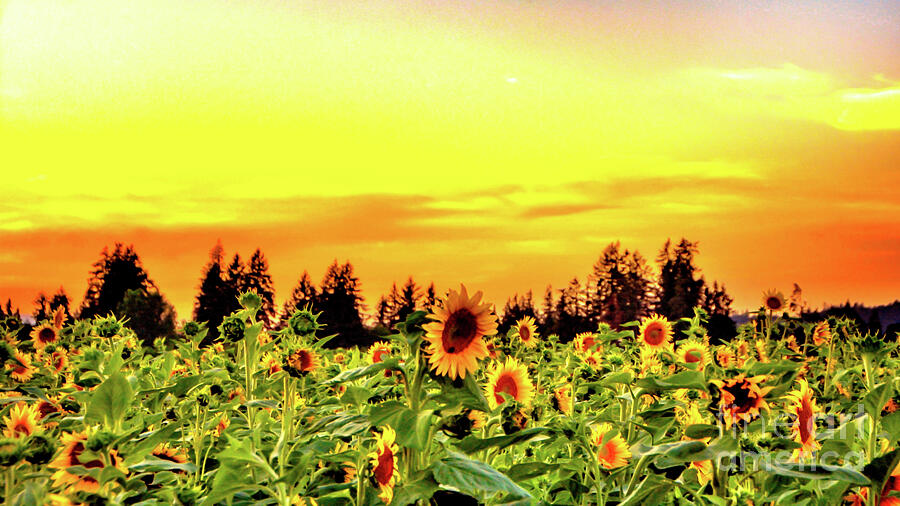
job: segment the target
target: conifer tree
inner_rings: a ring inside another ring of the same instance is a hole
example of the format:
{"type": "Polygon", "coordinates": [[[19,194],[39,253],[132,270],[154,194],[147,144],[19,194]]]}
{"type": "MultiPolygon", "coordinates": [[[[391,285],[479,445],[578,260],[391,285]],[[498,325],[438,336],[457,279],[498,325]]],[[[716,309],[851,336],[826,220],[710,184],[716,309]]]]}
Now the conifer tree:
{"type": "Polygon", "coordinates": [[[50,313],[53,314],[58,308],[62,308],[65,319],[64,320],[65,324],[72,320],[72,316],[70,310],[70,299],[61,285],[59,289],[56,294],[54,294],[49,303],[50,313]]]}
{"type": "Polygon", "coordinates": [[[88,286],[80,312],[80,317],[85,319],[114,313],[118,305],[124,298],[127,291],[134,289],[147,291],[156,288],[146,273],[132,245],[126,246],[117,242],[111,254],[106,247],[102,251],[100,260],[93,264],[88,286]]]}
{"type": "Polygon", "coordinates": [[[50,320],[52,311],[50,310],[49,301],[44,293],[40,292],[34,301],[35,306],[35,310],[32,314],[36,324],[46,320],[50,320]]]}
{"type": "Polygon", "coordinates": [[[430,311],[432,307],[436,304],[437,300],[436,292],[434,282],[431,282],[425,292],[423,303],[423,309],[426,311],[430,311]]]}
{"type": "MultiPolygon", "coordinates": [[[[415,283],[411,275],[397,295],[396,299],[391,301],[393,305],[393,324],[404,322],[408,316],[418,308],[420,300],[422,296],[419,288],[415,283]]],[[[396,284],[393,284],[392,295],[394,295],[393,290],[396,290],[396,284]]]]}
{"type": "Polygon", "coordinates": [[[290,295],[282,308],[279,327],[283,328],[295,311],[300,310],[308,309],[313,312],[316,312],[318,293],[316,288],[308,271],[304,271],[290,295]]]}
{"type": "Polygon", "coordinates": [[[262,304],[257,314],[257,320],[262,321],[267,329],[274,328],[276,321],[276,313],[274,300],[275,294],[274,285],[271,277],[268,271],[268,263],[260,249],[258,247],[251,256],[246,267],[241,290],[244,291],[254,291],[259,295],[262,300],[262,304]]]}
{"type": "Polygon", "coordinates": [[[223,278],[225,285],[223,300],[227,311],[225,314],[229,316],[232,312],[242,309],[238,300],[240,294],[244,289],[246,282],[246,268],[241,259],[239,254],[235,253],[230,264],[226,268],[223,278]]]}
{"type": "Polygon", "coordinates": [[[694,308],[701,303],[702,289],[706,282],[701,278],[694,277],[700,271],[693,263],[694,257],[698,252],[697,243],[683,238],[673,249],[669,240],[665,244],[657,260],[661,266],[659,312],[671,320],[692,316],[694,308]]]}
{"type": "Polygon", "coordinates": [[[530,290],[522,297],[515,293],[511,298],[508,298],[504,306],[498,327],[499,333],[504,334],[521,319],[527,317],[537,317],[533,302],[533,296],[530,290]]]}
{"type": "Polygon", "coordinates": [[[229,290],[223,276],[223,270],[224,250],[220,241],[210,250],[210,261],[204,268],[198,295],[195,300],[193,317],[196,322],[207,322],[207,341],[211,341],[218,336],[217,327],[221,324],[224,317],[231,313],[228,309],[230,303],[226,300],[229,290]]]}
{"type": "Polygon", "coordinates": [[[338,333],[338,337],[328,343],[329,346],[344,347],[370,344],[372,340],[362,325],[361,311],[364,311],[359,279],[354,275],[352,265],[348,262],[342,265],[335,260],[329,267],[320,286],[320,305],[316,308],[323,312],[319,320],[326,325],[325,331],[329,333],[338,333]]]}
{"type": "Polygon", "coordinates": [[[608,245],[594,266],[589,286],[591,287],[588,300],[589,318],[595,323],[605,322],[616,328],[625,323],[636,320],[646,315],[649,309],[649,300],[648,293],[651,287],[650,271],[639,252],[621,251],[619,242],[615,242],[608,245]]]}

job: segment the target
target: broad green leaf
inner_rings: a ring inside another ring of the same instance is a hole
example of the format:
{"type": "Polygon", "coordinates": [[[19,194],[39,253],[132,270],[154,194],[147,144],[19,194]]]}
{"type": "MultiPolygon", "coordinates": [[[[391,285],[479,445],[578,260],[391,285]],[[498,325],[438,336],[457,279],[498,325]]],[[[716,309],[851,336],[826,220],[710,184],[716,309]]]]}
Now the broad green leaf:
{"type": "Polygon", "coordinates": [[[133,465],[128,468],[131,470],[137,472],[181,471],[188,473],[194,473],[197,469],[196,465],[189,462],[185,463],[181,463],[155,458],[148,458],[141,462],[133,465]]]}
{"type": "Polygon", "coordinates": [[[706,380],[704,374],[699,371],[684,371],[665,378],[648,377],[639,379],[635,382],[636,386],[645,389],[647,393],[655,393],[660,391],[686,388],[691,389],[706,390],[706,380]]]}
{"type": "Polygon", "coordinates": [[[858,485],[867,485],[871,482],[865,475],[849,467],[820,464],[808,464],[792,462],[767,462],[767,459],[760,459],[759,464],[763,470],[783,476],[787,476],[806,479],[815,479],[834,480],[852,483],[858,485]]]}
{"type": "Polygon", "coordinates": [[[379,363],[371,364],[361,367],[342,372],[333,378],[322,383],[322,385],[329,386],[370,376],[381,371],[388,369],[399,369],[399,358],[388,358],[379,363]]]}
{"type": "Polygon", "coordinates": [[[538,462],[526,462],[524,463],[516,464],[509,468],[505,473],[509,478],[517,482],[522,481],[543,475],[554,470],[558,469],[558,465],[554,463],[538,462]]]}
{"type": "Polygon", "coordinates": [[[703,424],[692,424],[684,428],[684,435],[689,438],[694,439],[701,439],[709,437],[717,437],[719,434],[719,429],[717,425],[703,424]]]}
{"type": "Polygon", "coordinates": [[[456,446],[465,453],[470,454],[488,448],[496,447],[501,449],[509,446],[539,438],[546,439],[545,433],[549,432],[549,429],[544,427],[536,427],[522,430],[512,434],[482,439],[472,435],[468,436],[460,441],[456,446]]]}
{"type": "Polygon", "coordinates": [[[109,377],[93,391],[85,417],[87,421],[103,422],[112,427],[116,426],[122,419],[126,411],[131,404],[133,395],[131,385],[122,373],[117,372],[109,377]]]}
{"type": "Polygon", "coordinates": [[[439,483],[469,493],[476,491],[491,493],[500,492],[508,493],[516,497],[531,498],[530,494],[502,473],[484,462],[474,460],[456,452],[448,451],[446,456],[432,465],[432,469],[435,480],[439,483]]]}

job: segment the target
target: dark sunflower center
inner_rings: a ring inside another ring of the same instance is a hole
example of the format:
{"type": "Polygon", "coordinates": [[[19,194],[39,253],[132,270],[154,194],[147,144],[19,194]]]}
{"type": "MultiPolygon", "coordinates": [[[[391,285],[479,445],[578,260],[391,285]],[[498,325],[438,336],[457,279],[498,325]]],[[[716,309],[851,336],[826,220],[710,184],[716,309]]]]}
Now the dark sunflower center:
{"type": "Polygon", "coordinates": [[[699,363],[702,359],[702,352],[699,350],[691,350],[686,353],[685,358],[685,363],[699,363]]]}
{"type": "Polygon", "coordinates": [[[525,341],[529,340],[531,336],[530,328],[527,326],[522,326],[519,330],[519,334],[521,339],[525,341]]]}
{"type": "Polygon", "coordinates": [[[801,400],[801,404],[798,410],[798,421],[800,441],[804,443],[809,441],[813,425],[813,418],[812,407],[806,398],[801,400]]]}
{"type": "Polygon", "coordinates": [[[52,413],[55,413],[59,411],[59,408],[49,402],[43,401],[39,403],[37,409],[41,416],[43,418],[52,413]]]}
{"type": "Polygon", "coordinates": [[[23,434],[27,436],[32,433],[32,427],[27,421],[23,420],[18,420],[15,424],[13,428],[13,432],[23,434]]]}
{"type": "Polygon", "coordinates": [[[383,452],[378,457],[378,464],[374,470],[374,474],[377,481],[380,485],[388,485],[393,475],[394,465],[393,454],[390,448],[385,447],[383,452]]]}
{"type": "Polygon", "coordinates": [[[300,365],[300,369],[305,371],[311,369],[312,365],[312,357],[308,352],[304,351],[300,351],[298,357],[300,365]]]}
{"type": "Polygon", "coordinates": [[[746,381],[730,386],[724,387],[724,390],[730,393],[734,397],[733,404],[736,413],[745,413],[747,412],[756,405],[756,396],[751,397],[750,386],[746,381]]]}
{"type": "Polygon", "coordinates": [[[442,336],[442,345],[445,352],[452,354],[459,353],[465,351],[477,336],[477,320],[475,315],[467,309],[460,309],[450,315],[445,324],[442,336]]]}
{"type": "Polygon", "coordinates": [[[662,343],[665,336],[663,330],[662,325],[658,323],[654,323],[649,325],[645,332],[645,340],[647,344],[654,345],[658,345],[662,343]]]}
{"type": "Polygon", "coordinates": [[[389,354],[387,350],[380,349],[382,350],[377,350],[373,355],[373,363],[379,363],[384,360],[384,355],[389,354]]]}
{"type": "Polygon", "coordinates": [[[777,310],[781,308],[782,304],[781,305],[781,300],[777,297],[772,296],[766,299],[766,305],[769,309],[773,310],[777,310]]]}
{"type": "Polygon", "coordinates": [[[593,338],[591,337],[587,337],[583,342],[582,349],[583,353],[589,350],[593,347],[595,343],[593,338]]]}
{"type": "Polygon", "coordinates": [[[56,338],[56,333],[53,329],[48,327],[43,327],[38,334],[38,337],[41,342],[48,343],[54,341],[56,338]]]}
{"type": "Polygon", "coordinates": [[[495,399],[497,404],[501,404],[505,401],[500,393],[505,393],[516,399],[518,398],[518,386],[514,378],[507,374],[504,374],[499,377],[495,385],[495,399]]]}

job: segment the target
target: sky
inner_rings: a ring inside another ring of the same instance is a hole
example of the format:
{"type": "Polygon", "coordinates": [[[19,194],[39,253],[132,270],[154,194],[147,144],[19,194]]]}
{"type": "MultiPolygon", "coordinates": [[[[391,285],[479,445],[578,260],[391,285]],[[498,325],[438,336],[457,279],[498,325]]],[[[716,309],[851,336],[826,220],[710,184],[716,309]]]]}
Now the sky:
{"type": "Polygon", "coordinates": [[[281,302],[305,269],[318,281],[333,259],[352,261],[370,309],[380,295],[409,276],[442,290],[463,284],[500,306],[511,293],[565,286],[574,275],[583,281],[605,246],[614,240],[652,260],[667,238],[699,241],[698,263],[706,279],[724,282],[738,309],[758,307],[763,290],[800,285],[812,307],[852,300],[874,305],[900,300],[900,2],[613,1],[183,0],[0,0],[0,295],[29,311],[38,292],[54,293],[61,285],[77,304],[85,292],[90,267],[113,242],[133,243],[148,272],[182,318],[188,318],[209,251],[220,239],[228,255],[263,249],[281,302]]]}

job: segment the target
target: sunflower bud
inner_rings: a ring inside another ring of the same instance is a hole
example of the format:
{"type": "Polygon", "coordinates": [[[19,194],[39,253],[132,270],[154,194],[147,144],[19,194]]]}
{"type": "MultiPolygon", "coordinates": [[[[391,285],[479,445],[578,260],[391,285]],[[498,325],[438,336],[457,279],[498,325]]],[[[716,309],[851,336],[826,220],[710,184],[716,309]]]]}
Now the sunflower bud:
{"type": "Polygon", "coordinates": [[[239,297],[239,302],[242,307],[255,313],[255,312],[259,310],[262,304],[262,299],[256,292],[251,290],[251,291],[241,293],[239,297]]]}
{"type": "Polygon", "coordinates": [[[183,506],[192,506],[197,503],[203,492],[201,488],[197,487],[187,487],[176,490],[176,494],[178,499],[183,506]]]}
{"type": "Polygon", "coordinates": [[[118,335],[122,330],[122,325],[116,318],[116,317],[112,315],[104,318],[99,318],[95,317],[93,325],[96,333],[99,337],[108,338],[118,335]]]}
{"type": "Polygon", "coordinates": [[[26,449],[24,453],[25,460],[32,464],[39,465],[45,464],[49,462],[53,456],[56,450],[54,442],[51,438],[44,434],[43,433],[33,434],[26,440],[26,449]]]}
{"type": "Polygon", "coordinates": [[[218,328],[220,335],[226,340],[230,342],[236,342],[242,340],[244,337],[245,324],[242,318],[233,314],[226,317],[218,328]]]}
{"type": "Polygon", "coordinates": [[[298,310],[289,318],[288,325],[294,334],[303,336],[314,333],[322,327],[317,321],[318,316],[306,310],[298,310]]]}
{"type": "Polygon", "coordinates": [[[0,466],[6,467],[14,465],[22,459],[25,448],[20,440],[9,438],[2,438],[0,441],[0,466]]]}
{"type": "Polygon", "coordinates": [[[116,439],[116,435],[110,431],[100,430],[89,437],[84,445],[89,451],[97,452],[108,446],[110,444],[116,439]]]}

